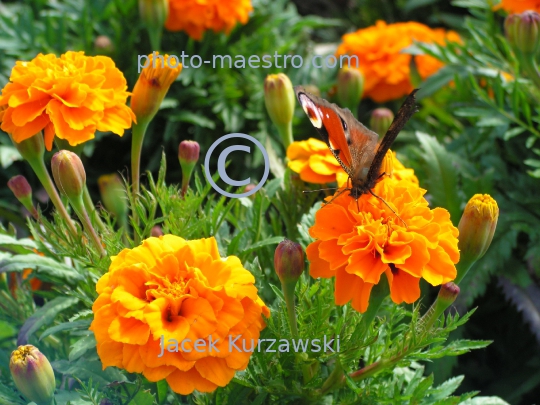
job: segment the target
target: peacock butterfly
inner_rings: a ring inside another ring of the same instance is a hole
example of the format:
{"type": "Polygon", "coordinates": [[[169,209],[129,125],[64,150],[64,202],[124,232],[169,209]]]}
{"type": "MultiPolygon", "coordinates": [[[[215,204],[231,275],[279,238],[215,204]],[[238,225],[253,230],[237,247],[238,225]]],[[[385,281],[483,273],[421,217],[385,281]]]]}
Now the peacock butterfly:
{"type": "Polygon", "coordinates": [[[415,94],[419,89],[413,90],[400,108],[384,137],[379,142],[379,136],[355,119],[349,109],[344,109],[321,98],[306,92],[302,86],[295,86],[295,92],[300,104],[313,125],[317,130],[321,137],[349,177],[351,182],[350,195],[357,200],[363,194],[370,193],[379,199],[372,191],[380,176],[381,165],[388,150],[406,123],[415,112],[417,112],[415,94]]]}

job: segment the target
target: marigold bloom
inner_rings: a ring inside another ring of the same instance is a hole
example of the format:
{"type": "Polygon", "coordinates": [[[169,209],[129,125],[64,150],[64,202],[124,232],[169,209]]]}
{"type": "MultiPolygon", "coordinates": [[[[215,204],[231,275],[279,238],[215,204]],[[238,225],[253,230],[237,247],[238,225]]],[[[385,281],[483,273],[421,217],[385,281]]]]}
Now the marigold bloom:
{"type": "Polygon", "coordinates": [[[125,105],[128,96],[126,79],[110,58],[105,56],[88,57],[82,52],[68,51],[59,58],[52,54],[40,54],[29,62],[17,61],[11,73],[10,81],[3,89],[0,98],[0,109],[4,106],[5,110],[2,117],[1,129],[11,134],[14,141],[18,143],[35,135],[43,130],[47,150],[51,150],[54,136],[68,141],[72,147],[94,138],[96,130],[105,132],[110,131],[120,136],[131,126],[135,114],[125,105]]]}
{"type": "Polygon", "coordinates": [[[95,334],[98,352],[104,367],[114,366],[142,374],[150,381],[166,380],[175,392],[186,395],[194,391],[210,392],[229,383],[236,371],[246,369],[251,354],[252,340],[256,343],[265,323],[261,314],[269,317],[269,310],[258,296],[253,275],[244,268],[236,256],[221,259],[215,238],[188,241],[173,235],[147,238],[140,247],[125,249],[113,257],[108,273],[104,274],[97,283],[96,289],[99,295],[93,306],[94,318],[90,328],[95,334]],[[234,347],[229,348],[230,339],[238,347],[247,349],[239,351],[234,347]],[[168,344],[173,338],[178,344],[173,349],[168,344]],[[196,341],[207,343],[201,347],[196,341]],[[214,347],[209,346],[218,339],[214,347]]]}
{"type": "MultiPolygon", "coordinates": [[[[432,29],[425,25],[415,22],[388,24],[383,21],[377,21],[376,25],[344,35],[342,44],[338,47],[337,55],[356,55],[359,61],[358,66],[364,76],[364,97],[369,97],[378,103],[399,98],[408,94],[414,89],[410,79],[410,64],[412,56],[401,51],[416,42],[444,44],[446,41],[461,42],[458,33],[441,29],[432,29]]],[[[433,74],[443,66],[443,63],[428,55],[418,55],[413,57],[419,74],[424,79],[433,74]]],[[[354,59],[350,63],[352,67],[356,67],[354,59]]]]}
{"type": "Polygon", "coordinates": [[[373,189],[374,193],[384,199],[398,215],[400,219],[379,199],[369,194],[362,195],[357,202],[345,192],[334,199],[316,213],[315,224],[310,230],[311,236],[318,239],[307,247],[306,253],[310,262],[310,274],[314,277],[336,277],[335,292],[335,304],[343,305],[352,300],[352,307],[361,312],[366,312],[372,286],[378,284],[383,273],[388,279],[392,300],[396,303],[412,303],[420,297],[419,280],[423,278],[433,285],[439,285],[453,280],[456,276],[455,264],[459,261],[457,230],[452,224],[448,211],[441,208],[430,209],[423,195],[426,191],[406,180],[384,177],[373,189]]]}
{"type": "Polygon", "coordinates": [[[246,24],[249,18],[249,14],[253,9],[250,0],[169,0],[169,14],[165,24],[166,29],[173,31],[186,31],[189,36],[196,40],[200,40],[203,36],[204,32],[211,29],[215,32],[224,32],[229,33],[237,23],[246,24]]]}
{"type": "MultiPolygon", "coordinates": [[[[288,167],[293,171],[300,174],[300,178],[306,182],[318,184],[337,182],[340,187],[346,184],[348,177],[325,143],[319,139],[313,138],[303,141],[293,142],[287,150],[287,156],[289,160],[288,167]]],[[[389,170],[383,165],[383,171],[390,175],[398,180],[407,180],[415,184],[420,184],[417,178],[414,174],[414,170],[409,168],[405,168],[401,162],[397,159],[395,152],[387,151],[388,159],[391,158],[391,164],[392,168],[389,170]]]]}
{"type": "Polygon", "coordinates": [[[493,7],[493,10],[497,10],[502,9],[510,13],[520,13],[528,10],[532,10],[540,13],[540,0],[501,0],[500,3],[493,7]]]}

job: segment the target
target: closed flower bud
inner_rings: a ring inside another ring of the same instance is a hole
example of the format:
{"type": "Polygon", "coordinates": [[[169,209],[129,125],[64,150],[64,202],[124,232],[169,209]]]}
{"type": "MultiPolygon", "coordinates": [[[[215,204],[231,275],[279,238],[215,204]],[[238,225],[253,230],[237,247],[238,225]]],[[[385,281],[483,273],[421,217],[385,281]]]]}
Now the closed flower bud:
{"type": "Polygon", "coordinates": [[[182,141],[179,145],[178,154],[179,160],[182,170],[182,191],[181,193],[183,197],[187,191],[192,173],[195,166],[199,158],[200,150],[200,145],[195,141],[188,140],[182,141]]]}
{"type": "Polygon", "coordinates": [[[292,121],[295,105],[295,93],[290,79],[283,73],[273,74],[267,76],[264,83],[264,95],[266,108],[272,121],[279,131],[283,143],[286,149],[293,141],[292,136],[292,121]]]}
{"type": "Polygon", "coordinates": [[[438,300],[439,300],[441,305],[445,305],[445,309],[449,307],[456,299],[461,289],[453,282],[449,282],[442,285],[441,286],[438,296],[438,300]]]}
{"type": "Polygon", "coordinates": [[[274,258],[274,262],[275,270],[281,282],[284,283],[291,281],[296,282],[304,270],[304,253],[301,245],[289,240],[284,240],[276,247],[274,258]]]}
{"type": "Polygon", "coordinates": [[[359,70],[345,66],[339,71],[337,79],[337,100],[342,107],[349,108],[354,115],[356,115],[359,103],[362,96],[364,84],[364,78],[362,74],[359,70]]]}
{"type": "Polygon", "coordinates": [[[158,110],[171,85],[176,79],[182,70],[182,66],[177,57],[166,55],[160,55],[155,51],[147,57],[143,55],[139,56],[139,66],[142,70],[133,90],[131,101],[131,108],[136,115],[138,124],[148,122],[154,117],[158,110]]]}
{"type": "Polygon", "coordinates": [[[458,275],[455,282],[458,283],[462,280],[469,268],[486,253],[492,241],[495,231],[499,214],[499,209],[496,201],[490,196],[486,194],[475,194],[469,201],[466,206],[458,226],[459,232],[459,239],[460,261],[458,267],[458,275]]]}
{"type": "Polygon", "coordinates": [[[506,36],[510,44],[517,50],[525,54],[534,54],[538,50],[539,40],[540,15],[533,11],[526,11],[520,14],[512,14],[508,16],[505,21],[505,30],[506,36]]]}
{"type": "Polygon", "coordinates": [[[8,182],[8,186],[15,196],[24,207],[37,219],[37,212],[32,202],[32,190],[30,185],[25,177],[21,175],[18,175],[11,178],[8,182]]]}
{"type": "Polygon", "coordinates": [[[39,160],[43,159],[45,148],[43,134],[39,133],[35,135],[18,143],[14,141],[13,142],[16,148],[23,158],[29,162],[33,160],[39,160]]]}
{"type": "Polygon", "coordinates": [[[154,237],[158,237],[164,235],[162,228],[158,225],[156,225],[152,227],[151,232],[151,236],[154,237]]]}
{"type": "Polygon", "coordinates": [[[98,178],[98,184],[102,202],[105,208],[119,219],[124,217],[128,213],[127,194],[122,180],[118,174],[114,173],[115,174],[103,175],[98,178]]]}
{"type": "Polygon", "coordinates": [[[453,304],[460,292],[460,288],[453,282],[449,282],[442,285],[435,301],[426,313],[419,321],[417,328],[418,331],[423,332],[432,328],[435,323],[447,308],[453,304]]]}
{"type": "Polygon", "coordinates": [[[82,162],[77,154],[66,150],[62,150],[54,154],[51,161],[51,167],[54,179],[57,186],[63,194],[67,196],[70,200],[82,197],[82,196],[86,182],[86,174],[82,162]]]}
{"type": "Polygon", "coordinates": [[[392,122],[394,118],[394,115],[392,111],[386,108],[377,108],[372,112],[370,120],[370,128],[375,132],[381,137],[384,137],[392,122]]]}
{"type": "Polygon", "coordinates": [[[168,0],[139,0],[139,11],[142,22],[148,30],[150,37],[152,48],[156,50],[160,48],[161,36],[164,24],[168,16],[169,9],[168,0]]]}
{"type": "Polygon", "coordinates": [[[114,46],[111,40],[108,36],[102,35],[100,35],[95,38],[94,43],[94,47],[96,51],[100,54],[105,55],[111,55],[114,50],[114,46]]]}
{"type": "Polygon", "coordinates": [[[9,366],[13,380],[19,390],[29,401],[33,401],[38,405],[51,405],[56,385],[54,374],[52,367],[47,358],[35,347],[31,345],[25,345],[12,352],[9,366]]]}

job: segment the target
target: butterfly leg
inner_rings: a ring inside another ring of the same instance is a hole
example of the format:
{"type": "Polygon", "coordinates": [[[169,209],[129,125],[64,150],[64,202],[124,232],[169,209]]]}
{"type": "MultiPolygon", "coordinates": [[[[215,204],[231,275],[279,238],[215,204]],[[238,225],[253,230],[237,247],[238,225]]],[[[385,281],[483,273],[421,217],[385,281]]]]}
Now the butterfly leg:
{"type": "Polygon", "coordinates": [[[371,194],[375,197],[383,202],[405,226],[407,229],[408,227],[408,225],[406,223],[387,202],[381,197],[372,192],[372,191],[373,190],[369,189],[370,194],[371,194]]]}

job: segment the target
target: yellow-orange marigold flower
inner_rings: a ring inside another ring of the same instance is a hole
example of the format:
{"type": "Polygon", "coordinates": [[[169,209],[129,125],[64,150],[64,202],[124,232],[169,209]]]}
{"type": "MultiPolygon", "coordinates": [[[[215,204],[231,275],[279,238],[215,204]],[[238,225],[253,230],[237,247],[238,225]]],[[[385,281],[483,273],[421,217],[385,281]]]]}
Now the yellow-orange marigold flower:
{"type": "Polygon", "coordinates": [[[501,0],[501,2],[492,8],[495,10],[503,9],[509,13],[521,13],[528,10],[532,10],[540,13],[540,0],[501,0]]]}
{"type": "Polygon", "coordinates": [[[246,24],[249,18],[249,14],[253,9],[251,0],[169,0],[169,12],[168,17],[165,23],[165,27],[171,31],[186,31],[190,37],[196,40],[200,40],[203,36],[204,32],[211,29],[215,32],[219,32],[223,31],[229,33],[237,23],[246,24]]]}
{"type": "MultiPolygon", "coordinates": [[[[364,76],[364,97],[369,97],[378,103],[399,98],[408,94],[414,89],[410,79],[410,64],[412,56],[401,51],[416,42],[445,44],[446,41],[461,42],[458,33],[441,29],[432,29],[423,24],[415,22],[388,24],[383,21],[377,21],[376,25],[347,34],[342,37],[343,42],[338,46],[337,55],[357,55],[359,67],[364,76]]],[[[418,55],[413,57],[419,74],[424,79],[431,75],[443,66],[443,63],[428,55],[418,55]]],[[[354,59],[349,63],[356,68],[354,59]]]]}
{"type": "Polygon", "coordinates": [[[384,272],[388,280],[392,299],[395,303],[412,303],[420,297],[419,281],[423,278],[433,285],[439,285],[453,280],[456,276],[455,265],[459,259],[457,228],[452,225],[448,211],[441,208],[430,209],[423,195],[426,191],[408,181],[385,177],[374,187],[373,192],[384,199],[399,216],[401,220],[380,200],[370,194],[364,194],[358,200],[359,211],[355,200],[345,191],[317,212],[314,225],[310,230],[311,236],[318,239],[307,247],[306,253],[310,264],[310,274],[314,277],[335,278],[335,303],[342,306],[352,300],[352,305],[358,312],[366,312],[372,287],[377,284],[384,272]]]}
{"type": "Polygon", "coordinates": [[[57,58],[54,54],[39,54],[31,62],[18,61],[12,70],[9,83],[5,86],[0,97],[0,108],[5,107],[2,117],[1,129],[10,134],[15,142],[20,142],[33,136],[43,130],[47,149],[51,150],[54,136],[67,141],[74,146],[92,139],[96,131],[110,131],[120,136],[131,126],[134,114],[126,104],[128,95],[126,79],[110,58],[105,56],[88,57],[82,52],[69,51],[57,58]]]}
{"type": "MultiPolygon", "coordinates": [[[[340,187],[346,184],[348,177],[347,175],[324,142],[314,137],[304,141],[295,141],[287,148],[288,166],[293,171],[299,174],[301,179],[306,182],[320,184],[337,182],[340,187]]],[[[381,171],[385,171],[389,175],[398,180],[407,180],[418,185],[419,181],[414,174],[414,169],[406,168],[397,158],[396,153],[388,150],[386,160],[391,166],[390,168],[382,167],[381,171]]]]}
{"type": "Polygon", "coordinates": [[[186,395],[194,391],[210,392],[229,383],[236,371],[246,369],[251,353],[252,339],[256,342],[265,324],[262,314],[269,317],[269,310],[258,296],[253,275],[244,268],[236,256],[221,259],[215,238],[188,241],[173,235],[147,238],[140,246],[133,249],[125,249],[113,258],[108,273],[104,274],[97,283],[96,289],[99,295],[93,306],[94,318],[90,328],[94,332],[97,342],[97,350],[104,368],[114,366],[142,374],[150,381],[166,380],[175,392],[186,395]],[[229,338],[237,347],[246,350],[229,349],[229,338]],[[171,346],[173,339],[178,343],[177,347],[171,346]]]}

